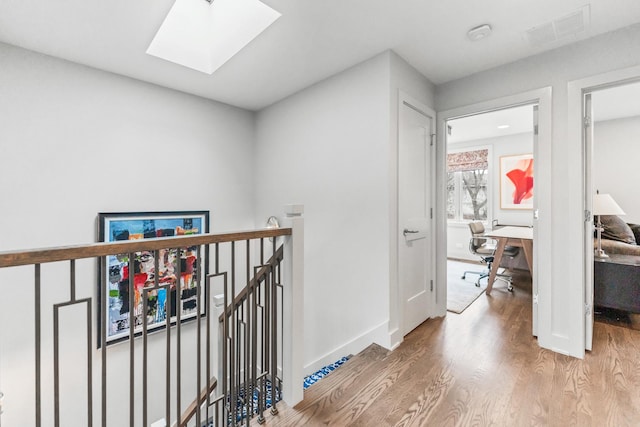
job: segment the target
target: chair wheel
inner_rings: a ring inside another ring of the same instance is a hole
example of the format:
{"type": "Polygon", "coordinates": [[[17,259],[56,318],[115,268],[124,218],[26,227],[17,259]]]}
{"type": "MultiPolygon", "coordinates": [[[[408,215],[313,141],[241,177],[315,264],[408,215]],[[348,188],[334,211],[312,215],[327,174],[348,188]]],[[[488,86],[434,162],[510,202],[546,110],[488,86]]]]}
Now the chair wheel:
{"type": "Polygon", "coordinates": [[[514,290],[512,285],[510,283],[507,288],[507,289],[509,292],[513,292],[514,290]]]}
{"type": "Polygon", "coordinates": [[[461,279],[465,279],[466,278],[466,274],[463,274],[461,277],[461,279]]]}
{"type": "Polygon", "coordinates": [[[475,285],[476,287],[480,287],[480,283],[478,282],[476,282],[475,285]]]}

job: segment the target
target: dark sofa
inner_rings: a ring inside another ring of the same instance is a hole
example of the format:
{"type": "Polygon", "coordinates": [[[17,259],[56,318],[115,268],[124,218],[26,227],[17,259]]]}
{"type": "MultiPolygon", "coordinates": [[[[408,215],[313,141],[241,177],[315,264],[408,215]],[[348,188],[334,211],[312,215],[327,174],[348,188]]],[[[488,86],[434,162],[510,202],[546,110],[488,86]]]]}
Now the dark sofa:
{"type": "MultiPolygon", "coordinates": [[[[636,325],[640,320],[640,277],[638,273],[640,266],[640,224],[628,224],[616,216],[602,216],[601,220],[603,227],[601,245],[606,254],[611,255],[617,254],[632,256],[623,260],[615,260],[608,258],[604,260],[596,260],[594,268],[594,305],[616,309],[630,313],[630,317],[635,327],[640,325],[636,325]]],[[[597,244],[596,239],[594,239],[594,248],[597,244]]]]}
{"type": "MultiPolygon", "coordinates": [[[[615,254],[640,256],[640,224],[626,223],[617,216],[602,216],[601,221],[603,227],[601,245],[606,254],[615,254]]],[[[596,238],[594,239],[594,248],[597,244],[596,238]]]]}

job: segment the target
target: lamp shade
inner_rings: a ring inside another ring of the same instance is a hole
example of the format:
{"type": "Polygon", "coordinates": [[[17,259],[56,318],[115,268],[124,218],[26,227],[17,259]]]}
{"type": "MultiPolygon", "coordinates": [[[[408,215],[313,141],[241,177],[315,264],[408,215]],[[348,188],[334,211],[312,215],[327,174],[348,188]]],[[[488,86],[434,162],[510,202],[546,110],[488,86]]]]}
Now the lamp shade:
{"type": "Polygon", "coordinates": [[[609,194],[595,194],[593,197],[593,215],[625,215],[625,212],[621,208],[609,194]]]}

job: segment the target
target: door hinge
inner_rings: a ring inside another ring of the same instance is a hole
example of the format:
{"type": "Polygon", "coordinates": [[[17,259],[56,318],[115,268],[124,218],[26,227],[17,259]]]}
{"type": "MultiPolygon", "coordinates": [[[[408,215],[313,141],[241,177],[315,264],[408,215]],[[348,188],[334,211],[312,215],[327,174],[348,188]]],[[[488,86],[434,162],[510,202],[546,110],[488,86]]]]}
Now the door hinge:
{"type": "Polygon", "coordinates": [[[430,146],[433,146],[435,142],[435,140],[436,134],[430,134],[430,146]]]}
{"type": "Polygon", "coordinates": [[[592,126],[591,125],[591,117],[589,116],[584,116],[583,119],[583,126],[586,127],[592,126]]]}
{"type": "Polygon", "coordinates": [[[430,290],[432,293],[434,288],[433,281],[434,280],[430,280],[430,290]]]}
{"type": "Polygon", "coordinates": [[[592,217],[591,211],[587,210],[585,210],[584,213],[584,221],[586,222],[590,222],[592,217]]]}
{"type": "Polygon", "coordinates": [[[433,208],[430,208],[430,219],[433,219],[433,208]]]}
{"type": "Polygon", "coordinates": [[[536,304],[537,306],[538,302],[538,294],[534,294],[536,295],[533,295],[533,304],[536,304]]]}
{"type": "Polygon", "coordinates": [[[534,125],[534,135],[538,135],[538,125],[536,125],[538,124],[534,125]]]}
{"type": "Polygon", "coordinates": [[[585,304],[585,315],[590,316],[591,314],[591,305],[589,304],[585,304]]]}

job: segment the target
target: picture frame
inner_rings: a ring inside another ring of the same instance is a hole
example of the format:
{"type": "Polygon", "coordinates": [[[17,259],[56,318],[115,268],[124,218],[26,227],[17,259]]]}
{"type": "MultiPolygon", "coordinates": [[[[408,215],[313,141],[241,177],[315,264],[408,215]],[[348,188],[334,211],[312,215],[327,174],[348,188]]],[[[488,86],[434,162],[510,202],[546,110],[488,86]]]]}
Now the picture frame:
{"type": "MultiPolygon", "coordinates": [[[[196,284],[208,274],[208,247],[204,247],[204,253],[200,254],[200,247],[158,250],[159,280],[158,290],[148,291],[147,308],[147,332],[166,328],[166,314],[167,298],[171,301],[170,325],[175,325],[177,317],[176,289],[180,289],[179,305],[181,322],[196,319],[198,308],[202,314],[205,307],[198,307],[196,284]],[[175,277],[176,267],[178,256],[180,260],[180,280],[175,277]]],[[[148,212],[118,212],[98,214],[99,230],[97,239],[101,242],[110,242],[209,233],[209,211],[198,211],[148,212]]],[[[105,272],[99,265],[98,296],[98,338],[101,337],[101,329],[102,310],[106,311],[106,339],[103,344],[99,338],[98,347],[129,339],[130,312],[129,301],[129,254],[107,256],[105,272]]],[[[155,285],[155,251],[134,253],[134,292],[135,336],[142,334],[143,288],[148,288],[155,285]]]]}
{"type": "Polygon", "coordinates": [[[500,156],[500,209],[514,209],[529,210],[533,209],[534,181],[534,162],[533,153],[525,153],[527,154],[500,156]]]}

